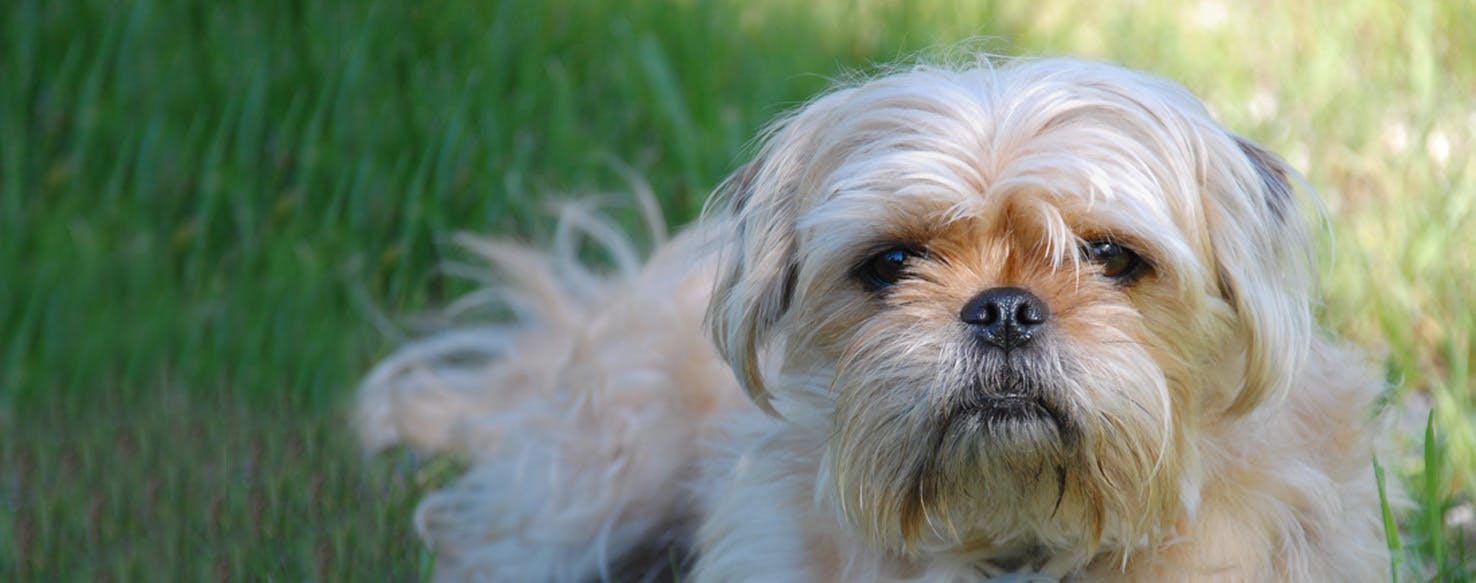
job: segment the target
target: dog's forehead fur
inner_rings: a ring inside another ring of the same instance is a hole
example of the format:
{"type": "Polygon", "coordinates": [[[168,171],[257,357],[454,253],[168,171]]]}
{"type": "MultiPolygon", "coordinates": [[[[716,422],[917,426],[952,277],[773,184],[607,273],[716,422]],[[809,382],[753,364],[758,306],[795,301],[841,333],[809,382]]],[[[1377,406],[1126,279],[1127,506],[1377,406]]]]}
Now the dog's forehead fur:
{"type": "Polygon", "coordinates": [[[1044,244],[1043,250],[1058,264],[1070,258],[1084,236],[1129,238],[1152,244],[1155,259],[1187,269],[1178,276],[1208,278],[1203,266],[1210,251],[1204,233],[1205,159],[1234,148],[1233,140],[1216,126],[1197,100],[1171,83],[1110,67],[1043,63],[1033,67],[914,70],[830,95],[810,107],[819,112],[813,128],[809,182],[799,195],[807,199],[796,222],[802,236],[823,231],[824,238],[810,237],[800,250],[814,260],[837,260],[885,241],[926,242],[964,217],[994,222],[1032,223],[1044,244]]]}

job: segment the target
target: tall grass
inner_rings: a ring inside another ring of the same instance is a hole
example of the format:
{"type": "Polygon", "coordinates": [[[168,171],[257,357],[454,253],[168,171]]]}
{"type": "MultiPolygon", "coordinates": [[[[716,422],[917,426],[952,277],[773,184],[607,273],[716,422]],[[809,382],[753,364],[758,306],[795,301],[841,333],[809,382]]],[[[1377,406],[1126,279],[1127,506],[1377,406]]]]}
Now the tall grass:
{"type": "Polygon", "coordinates": [[[1473,380],[1476,163],[1476,7],[1461,1],[1355,0],[1322,5],[1204,2],[1178,6],[1046,0],[1027,4],[943,1],[812,2],[684,0],[633,2],[499,0],[256,2],[13,0],[0,9],[0,448],[0,578],[207,576],[266,573],[293,579],[379,573],[416,577],[425,558],[409,530],[410,501],[443,470],[397,458],[362,464],[345,431],[339,408],[361,370],[422,323],[405,318],[466,288],[439,267],[455,257],[448,238],[459,229],[543,237],[549,197],[625,191],[629,171],[649,181],[676,223],[693,217],[710,187],[741,161],[748,142],[765,121],[852,70],[981,34],[996,51],[1096,56],[1173,77],[1207,99],[1225,123],[1287,155],[1323,194],[1330,218],[1323,320],[1386,364],[1399,436],[1384,465],[1419,499],[1405,521],[1406,576],[1468,578],[1459,518],[1469,511],[1476,464],[1473,380]],[[1425,441],[1422,410],[1432,408],[1435,429],[1425,441]]]}

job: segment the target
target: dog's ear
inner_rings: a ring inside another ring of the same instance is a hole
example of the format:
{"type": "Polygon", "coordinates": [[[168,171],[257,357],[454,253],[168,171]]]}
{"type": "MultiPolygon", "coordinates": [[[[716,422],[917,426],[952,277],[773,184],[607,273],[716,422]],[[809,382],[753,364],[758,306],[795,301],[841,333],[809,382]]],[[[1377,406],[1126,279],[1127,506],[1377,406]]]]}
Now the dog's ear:
{"type": "Polygon", "coordinates": [[[777,414],[762,376],[761,355],[795,296],[801,235],[796,228],[801,214],[823,190],[822,184],[837,161],[821,152],[836,150],[836,144],[823,145],[834,138],[825,130],[839,124],[838,114],[854,91],[843,89],[826,94],[774,123],[764,134],[763,144],[754,160],[736,171],[718,187],[717,197],[727,205],[720,210],[721,220],[729,223],[729,240],[720,242],[723,248],[708,320],[718,349],[753,400],[768,413],[777,414]]]}
{"type": "Polygon", "coordinates": [[[1213,222],[1210,229],[1221,295],[1235,309],[1246,347],[1244,385],[1226,410],[1229,415],[1244,415],[1270,398],[1278,398],[1289,390],[1306,359],[1314,331],[1309,305],[1313,287],[1312,250],[1296,208],[1292,179],[1298,175],[1276,155],[1242,138],[1230,136],[1233,147],[1227,143],[1211,165],[1210,190],[1219,190],[1207,219],[1213,222]]]}
{"type": "Polygon", "coordinates": [[[726,199],[725,220],[731,221],[732,239],[723,243],[722,259],[708,318],[717,347],[755,403],[770,414],[777,414],[772,405],[761,374],[760,353],[773,329],[788,308],[793,295],[797,270],[794,227],[797,200],[782,169],[766,166],[766,157],[762,155],[735,172],[719,186],[717,195],[726,199]]]}

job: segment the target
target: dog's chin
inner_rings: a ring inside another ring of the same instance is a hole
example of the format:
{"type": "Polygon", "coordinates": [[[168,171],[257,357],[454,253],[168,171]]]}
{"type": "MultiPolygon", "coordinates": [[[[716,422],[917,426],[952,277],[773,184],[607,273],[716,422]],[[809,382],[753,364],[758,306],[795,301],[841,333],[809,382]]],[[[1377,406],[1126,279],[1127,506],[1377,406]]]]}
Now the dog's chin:
{"type": "MultiPolygon", "coordinates": [[[[1076,433],[1064,392],[1069,385],[1037,373],[1041,367],[1020,368],[985,364],[946,388],[934,384],[935,400],[926,415],[903,399],[892,399],[906,383],[849,384],[837,408],[837,427],[828,452],[835,487],[851,525],[881,546],[897,549],[921,542],[920,536],[970,530],[975,517],[1005,513],[1027,521],[1043,513],[1048,515],[1061,494],[1061,472],[1072,463],[1076,433]],[[1006,499],[1025,506],[997,508],[1006,499]]],[[[861,377],[875,382],[876,375],[861,377]]]]}

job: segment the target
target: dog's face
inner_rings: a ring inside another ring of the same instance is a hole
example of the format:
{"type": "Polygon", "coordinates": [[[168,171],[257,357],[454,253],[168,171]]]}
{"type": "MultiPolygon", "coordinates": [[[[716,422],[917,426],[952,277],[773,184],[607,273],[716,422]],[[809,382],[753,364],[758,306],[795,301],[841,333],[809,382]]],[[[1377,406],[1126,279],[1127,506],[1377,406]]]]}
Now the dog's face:
{"type": "Polygon", "coordinates": [[[710,315],[720,347],[757,403],[797,423],[822,423],[829,436],[816,499],[833,504],[850,528],[881,548],[905,552],[1136,544],[1196,508],[1199,477],[1195,436],[1274,401],[1295,375],[1312,330],[1308,310],[1310,267],[1285,168],[1274,156],[1220,129],[1194,97],[1168,82],[1107,66],[1070,61],[1039,61],[998,68],[912,70],[825,95],[776,126],[755,162],[727,182],[738,238],[729,252],[710,315]]]}

